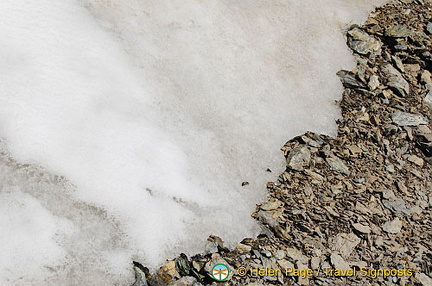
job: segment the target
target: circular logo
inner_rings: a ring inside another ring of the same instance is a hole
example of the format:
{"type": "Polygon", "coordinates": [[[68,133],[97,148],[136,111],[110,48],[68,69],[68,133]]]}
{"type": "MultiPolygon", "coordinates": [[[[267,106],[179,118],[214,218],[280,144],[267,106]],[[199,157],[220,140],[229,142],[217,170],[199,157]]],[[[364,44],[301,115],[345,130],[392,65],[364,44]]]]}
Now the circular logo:
{"type": "Polygon", "coordinates": [[[212,277],[217,281],[225,281],[228,277],[230,273],[229,268],[224,264],[219,263],[219,264],[214,265],[211,272],[212,277]]]}

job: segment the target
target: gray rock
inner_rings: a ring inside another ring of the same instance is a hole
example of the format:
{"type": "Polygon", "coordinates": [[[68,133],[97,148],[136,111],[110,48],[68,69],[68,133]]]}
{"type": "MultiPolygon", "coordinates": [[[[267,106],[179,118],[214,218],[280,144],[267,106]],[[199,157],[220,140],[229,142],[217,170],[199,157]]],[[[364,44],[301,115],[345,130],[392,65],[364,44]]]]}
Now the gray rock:
{"type": "Polygon", "coordinates": [[[335,269],[346,270],[350,268],[350,265],[339,255],[340,254],[332,253],[330,257],[332,264],[333,265],[335,269]]]}
{"type": "Polygon", "coordinates": [[[392,190],[386,190],[388,189],[382,191],[383,198],[388,199],[395,199],[397,198],[392,190]]]}
{"type": "Polygon", "coordinates": [[[422,32],[416,32],[410,35],[410,38],[417,46],[421,47],[425,47],[425,45],[428,45],[430,37],[431,36],[426,35],[426,33],[422,32]]]}
{"type": "Polygon", "coordinates": [[[181,276],[186,276],[190,274],[191,266],[189,261],[187,257],[184,253],[180,253],[182,254],[177,258],[175,260],[175,267],[178,272],[181,276]]]}
{"type": "Polygon", "coordinates": [[[197,281],[197,279],[191,276],[186,276],[168,285],[171,286],[201,286],[202,284],[197,281]]]}
{"type": "MultiPolygon", "coordinates": [[[[303,278],[304,277],[300,277],[302,276],[298,277],[298,284],[301,285],[310,285],[309,281],[309,277],[307,276],[303,278]]],[[[302,263],[298,262],[296,264],[297,269],[305,270],[309,268],[308,266],[302,263]]]]}
{"type": "Polygon", "coordinates": [[[402,227],[402,223],[397,216],[394,220],[386,222],[383,226],[383,230],[388,233],[396,234],[400,232],[402,227]]]}
{"type": "Polygon", "coordinates": [[[208,241],[205,246],[205,253],[216,253],[218,250],[218,245],[217,243],[212,241],[208,241]]]}
{"type": "Polygon", "coordinates": [[[385,30],[384,35],[388,37],[402,38],[410,36],[413,32],[405,25],[394,25],[392,26],[391,26],[385,30]]]}
{"type": "Polygon", "coordinates": [[[283,206],[283,202],[279,200],[275,199],[271,200],[262,204],[260,207],[262,210],[269,211],[278,209],[282,204],[283,206]]]}
{"type": "Polygon", "coordinates": [[[409,84],[403,77],[399,71],[394,68],[391,64],[387,64],[382,67],[382,70],[387,80],[386,84],[390,87],[396,90],[396,91],[399,95],[404,97],[408,95],[410,90],[409,85],[409,84]]]}
{"type": "Polygon", "coordinates": [[[421,282],[423,286],[432,286],[432,278],[431,278],[425,274],[423,273],[417,273],[415,276],[415,278],[421,282]]]}
{"type": "Polygon", "coordinates": [[[397,111],[393,113],[392,117],[392,121],[396,124],[400,126],[417,126],[423,124],[428,124],[428,119],[422,115],[418,114],[414,114],[398,111],[397,111]]]}
{"type": "Polygon", "coordinates": [[[311,154],[309,150],[306,146],[301,146],[303,147],[298,147],[291,150],[286,160],[287,167],[288,167],[294,170],[300,171],[304,169],[304,167],[308,166],[310,162],[311,158],[311,154]]]}
{"type": "Polygon", "coordinates": [[[424,162],[424,160],[416,155],[409,155],[408,157],[407,155],[407,160],[419,166],[423,166],[424,162]]]}
{"type": "Polygon", "coordinates": [[[348,71],[342,70],[340,70],[337,74],[339,77],[342,83],[345,87],[356,88],[366,88],[366,85],[360,81],[356,79],[356,77],[354,73],[348,71]]]}
{"type": "Polygon", "coordinates": [[[408,49],[408,45],[405,43],[400,43],[394,46],[395,49],[400,51],[404,51],[408,49]]]}
{"type": "Polygon", "coordinates": [[[426,29],[430,35],[431,33],[432,35],[432,22],[428,22],[427,27],[426,25],[426,29]]]}
{"type": "MultiPolygon", "coordinates": [[[[262,261],[263,268],[272,269],[276,269],[278,268],[276,264],[276,262],[274,262],[270,259],[263,257],[261,257],[261,261],[262,261]]],[[[264,280],[272,281],[276,281],[277,279],[277,275],[271,276],[273,275],[267,275],[269,276],[264,276],[264,280]]]]}
{"type": "Polygon", "coordinates": [[[429,91],[427,95],[425,97],[423,101],[432,111],[432,91],[429,91]]]}
{"type": "Polygon", "coordinates": [[[270,251],[266,250],[264,250],[263,252],[262,250],[262,255],[263,253],[265,257],[270,258],[272,257],[272,253],[270,251]]]}
{"type": "Polygon", "coordinates": [[[372,75],[369,80],[368,85],[371,91],[373,91],[378,88],[378,87],[380,84],[379,79],[377,75],[372,75]]]}
{"type": "Polygon", "coordinates": [[[366,234],[370,234],[371,232],[371,230],[369,226],[366,226],[362,224],[358,223],[355,223],[351,225],[355,228],[353,229],[355,229],[360,232],[366,234]]]}
{"type": "Polygon", "coordinates": [[[240,243],[238,243],[236,247],[236,250],[240,253],[244,254],[245,253],[250,253],[250,252],[252,248],[251,246],[240,243]]]}
{"type": "Polygon", "coordinates": [[[365,55],[369,54],[373,55],[381,53],[381,46],[382,46],[381,42],[368,34],[364,31],[357,27],[356,27],[347,32],[349,36],[348,39],[348,44],[350,48],[360,54],[365,55]]]}
{"type": "Polygon", "coordinates": [[[353,233],[339,233],[335,238],[333,243],[332,250],[338,251],[343,257],[348,258],[351,254],[355,248],[361,241],[362,240],[353,233]]]}
{"type": "Polygon", "coordinates": [[[408,215],[409,215],[413,212],[411,210],[406,207],[405,202],[403,199],[399,198],[395,198],[395,199],[388,200],[384,200],[382,201],[384,206],[395,213],[402,213],[408,215]]]}
{"type": "Polygon", "coordinates": [[[402,60],[397,56],[393,56],[391,57],[393,62],[397,69],[401,72],[405,72],[405,70],[402,60]]]}
{"type": "Polygon", "coordinates": [[[148,286],[147,280],[146,279],[146,275],[144,271],[144,267],[140,264],[136,262],[134,262],[134,267],[133,267],[135,274],[135,281],[133,285],[131,286],[148,286]]]}
{"type": "Polygon", "coordinates": [[[299,261],[304,264],[307,264],[309,260],[309,258],[301,253],[299,250],[293,248],[289,248],[285,250],[287,257],[292,258],[295,262],[299,261]]]}
{"type": "Polygon", "coordinates": [[[278,260],[277,262],[281,268],[282,267],[283,269],[290,268],[295,268],[295,265],[289,261],[284,259],[280,259],[282,260],[278,260]]]}
{"type": "Polygon", "coordinates": [[[274,255],[274,257],[278,260],[284,259],[285,257],[285,252],[282,250],[280,249],[276,251],[274,255]]]}
{"type": "Polygon", "coordinates": [[[273,211],[266,211],[260,210],[258,213],[259,218],[264,222],[269,225],[271,226],[275,226],[279,224],[277,220],[273,217],[274,213],[273,211]]]}
{"type": "Polygon", "coordinates": [[[345,165],[344,161],[337,157],[333,155],[334,156],[327,157],[326,160],[330,167],[335,170],[346,175],[350,175],[350,173],[349,168],[345,165]]]}
{"type": "Polygon", "coordinates": [[[421,72],[420,81],[420,82],[428,86],[430,91],[432,88],[432,83],[431,74],[428,70],[424,70],[421,72]]]}

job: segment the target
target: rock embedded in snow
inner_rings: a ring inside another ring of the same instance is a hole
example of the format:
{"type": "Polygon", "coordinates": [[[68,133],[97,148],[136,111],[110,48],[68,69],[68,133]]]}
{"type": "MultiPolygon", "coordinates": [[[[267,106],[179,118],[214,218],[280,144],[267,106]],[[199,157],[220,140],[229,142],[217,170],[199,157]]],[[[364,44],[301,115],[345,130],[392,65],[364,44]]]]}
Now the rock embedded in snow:
{"type": "Polygon", "coordinates": [[[207,241],[207,243],[205,245],[205,253],[210,253],[208,254],[216,253],[218,250],[218,244],[216,242],[212,241],[207,241]]]}
{"type": "Polygon", "coordinates": [[[133,264],[134,265],[133,267],[135,274],[135,281],[133,285],[131,286],[148,286],[148,285],[145,272],[149,270],[147,269],[146,269],[139,263],[134,261],[133,264]]]}

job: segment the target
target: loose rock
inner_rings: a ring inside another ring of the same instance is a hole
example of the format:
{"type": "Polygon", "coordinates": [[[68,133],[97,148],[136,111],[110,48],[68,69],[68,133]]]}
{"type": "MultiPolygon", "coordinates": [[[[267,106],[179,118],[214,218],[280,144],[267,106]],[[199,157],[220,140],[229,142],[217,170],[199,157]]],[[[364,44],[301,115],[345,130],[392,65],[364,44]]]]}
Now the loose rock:
{"type": "Polygon", "coordinates": [[[350,175],[350,173],[349,169],[341,159],[335,156],[331,156],[331,157],[326,158],[327,163],[329,164],[331,168],[337,171],[346,175],[350,175]]]}
{"type": "Polygon", "coordinates": [[[286,160],[287,167],[292,169],[295,170],[300,171],[304,169],[304,167],[308,166],[310,162],[311,156],[309,149],[305,146],[301,147],[299,147],[292,150],[290,152],[286,160]]]}
{"type": "Polygon", "coordinates": [[[402,227],[402,222],[398,219],[400,218],[395,218],[394,220],[387,222],[383,225],[383,230],[388,233],[396,234],[400,232],[402,227]]]}
{"type": "Polygon", "coordinates": [[[354,223],[356,224],[353,224],[354,229],[355,229],[360,232],[365,234],[369,234],[371,231],[370,227],[359,223],[354,223]]]}
{"type": "Polygon", "coordinates": [[[364,55],[370,54],[375,55],[381,53],[381,42],[368,34],[359,28],[355,27],[348,31],[348,43],[349,47],[358,53],[364,55]]]}
{"type": "Polygon", "coordinates": [[[397,37],[395,38],[403,37],[407,37],[411,35],[412,35],[412,31],[405,25],[401,25],[397,24],[390,27],[385,30],[385,36],[392,37],[397,37]]]}
{"type": "Polygon", "coordinates": [[[196,278],[189,276],[185,276],[174,282],[169,285],[170,286],[202,286],[202,284],[198,282],[196,278]]]}
{"type": "Polygon", "coordinates": [[[397,111],[393,113],[392,117],[392,121],[396,124],[400,126],[417,126],[423,124],[428,124],[428,119],[422,115],[418,114],[414,114],[398,111],[397,111]]]}
{"type": "Polygon", "coordinates": [[[425,97],[424,99],[424,103],[431,109],[432,112],[432,91],[429,91],[425,97]]]}
{"type": "Polygon", "coordinates": [[[387,64],[382,67],[382,70],[387,81],[386,84],[390,87],[394,89],[400,96],[404,97],[408,95],[410,91],[409,84],[403,77],[401,73],[394,68],[391,64],[387,64]]]}
{"type": "Polygon", "coordinates": [[[345,270],[350,269],[350,266],[340,255],[333,253],[330,257],[332,263],[335,269],[345,270]]]}

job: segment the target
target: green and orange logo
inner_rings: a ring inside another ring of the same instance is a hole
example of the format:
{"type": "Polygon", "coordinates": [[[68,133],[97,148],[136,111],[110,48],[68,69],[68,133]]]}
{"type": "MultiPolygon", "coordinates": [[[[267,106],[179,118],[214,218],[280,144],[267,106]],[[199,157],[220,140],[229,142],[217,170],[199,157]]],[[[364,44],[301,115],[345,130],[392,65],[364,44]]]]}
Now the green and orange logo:
{"type": "Polygon", "coordinates": [[[228,267],[224,264],[223,264],[220,263],[213,266],[211,274],[213,279],[214,279],[217,281],[225,281],[229,277],[230,271],[228,267]]]}

